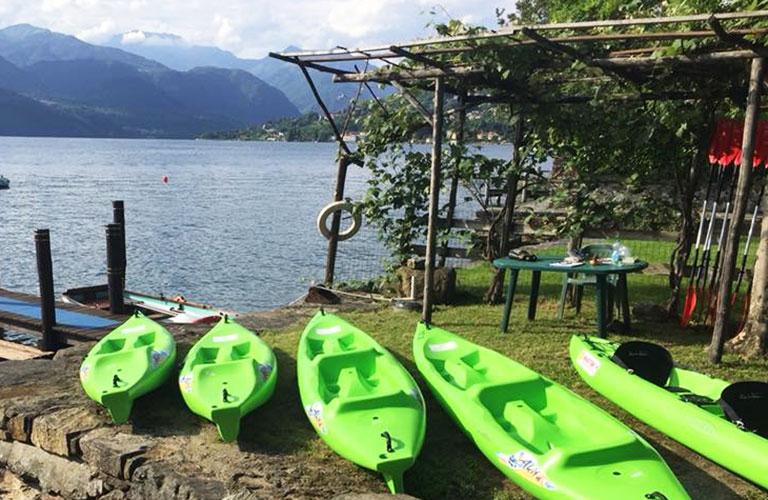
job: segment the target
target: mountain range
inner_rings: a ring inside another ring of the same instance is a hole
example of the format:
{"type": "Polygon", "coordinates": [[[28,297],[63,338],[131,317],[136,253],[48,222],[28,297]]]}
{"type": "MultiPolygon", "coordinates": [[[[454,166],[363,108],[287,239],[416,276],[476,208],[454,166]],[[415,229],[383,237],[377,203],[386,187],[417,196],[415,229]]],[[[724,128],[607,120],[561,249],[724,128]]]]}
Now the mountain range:
{"type": "MultiPolygon", "coordinates": [[[[71,36],[28,25],[16,25],[0,30],[0,135],[192,138],[204,132],[253,126],[273,119],[296,116],[302,111],[314,109],[314,101],[300,71],[292,65],[272,59],[241,59],[219,48],[194,46],[175,36],[133,32],[115,37],[105,46],[89,44],[71,36]],[[140,37],[153,43],[136,43],[140,37]]],[[[317,85],[332,111],[344,108],[357,87],[332,84],[330,76],[314,72],[317,85]]]]}
{"type": "MultiPolygon", "coordinates": [[[[198,66],[210,66],[242,70],[247,71],[271,85],[281,90],[302,113],[319,109],[303,75],[299,69],[292,64],[268,57],[260,59],[251,59],[239,58],[230,52],[216,47],[195,45],[174,34],[148,32],[136,30],[113,36],[105,45],[154,60],[179,71],[185,71],[198,66]]],[[[357,83],[334,84],[332,80],[332,75],[315,71],[310,69],[310,73],[321,97],[332,112],[345,109],[357,91],[357,83]]],[[[336,68],[355,72],[355,63],[334,63],[336,68]]],[[[391,89],[371,88],[379,97],[392,93],[391,89]]],[[[302,49],[290,45],[282,52],[296,52],[302,49]]],[[[364,92],[361,97],[371,97],[364,92]]]]}

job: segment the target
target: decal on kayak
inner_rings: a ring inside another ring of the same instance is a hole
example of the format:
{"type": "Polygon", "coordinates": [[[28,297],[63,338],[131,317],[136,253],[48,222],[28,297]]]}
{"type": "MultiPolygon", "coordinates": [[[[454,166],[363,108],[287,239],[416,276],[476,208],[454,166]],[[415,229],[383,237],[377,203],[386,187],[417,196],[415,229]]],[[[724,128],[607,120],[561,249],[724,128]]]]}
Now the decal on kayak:
{"type": "Polygon", "coordinates": [[[271,363],[266,363],[264,364],[258,363],[258,368],[259,372],[262,376],[265,381],[269,376],[271,373],[273,369],[273,367],[271,363]]]}
{"type": "Polygon", "coordinates": [[[324,422],[323,417],[323,406],[319,401],[313,404],[305,407],[305,409],[310,420],[317,428],[322,434],[327,434],[328,430],[324,422]]]}
{"type": "Polygon", "coordinates": [[[341,332],[341,327],[338,325],[335,326],[326,328],[320,328],[316,329],[316,333],[319,335],[329,335],[341,332]]]}
{"type": "Polygon", "coordinates": [[[499,461],[513,470],[521,476],[549,490],[555,490],[556,486],[548,479],[545,472],[541,469],[535,456],[525,450],[521,450],[516,453],[508,455],[500,452],[496,455],[499,461]]]}
{"type": "Polygon", "coordinates": [[[428,346],[431,351],[435,352],[439,352],[452,350],[457,348],[458,344],[454,341],[449,341],[449,342],[429,344],[428,346]]]}
{"type": "Polygon", "coordinates": [[[238,336],[237,334],[232,334],[228,335],[220,336],[215,336],[212,338],[212,342],[217,343],[228,342],[237,340],[238,336]]]}
{"type": "Polygon", "coordinates": [[[81,366],[79,371],[80,379],[83,381],[89,380],[88,379],[90,375],[91,364],[90,363],[86,363],[81,366]]]}
{"type": "Polygon", "coordinates": [[[169,351],[165,349],[161,350],[151,350],[151,366],[153,369],[158,367],[157,366],[169,356],[169,351]]]}
{"type": "Polygon", "coordinates": [[[142,332],[146,330],[146,325],[141,325],[137,326],[128,328],[123,328],[120,333],[126,334],[130,334],[135,333],[142,332]]]}
{"type": "Polygon", "coordinates": [[[191,373],[180,376],[179,381],[179,385],[182,392],[186,393],[190,393],[192,389],[193,375],[194,374],[191,373]]]}
{"type": "Polygon", "coordinates": [[[594,376],[601,365],[600,361],[595,357],[592,353],[585,349],[579,354],[577,358],[577,362],[585,371],[585,372],[591,376],[594,376]]]}

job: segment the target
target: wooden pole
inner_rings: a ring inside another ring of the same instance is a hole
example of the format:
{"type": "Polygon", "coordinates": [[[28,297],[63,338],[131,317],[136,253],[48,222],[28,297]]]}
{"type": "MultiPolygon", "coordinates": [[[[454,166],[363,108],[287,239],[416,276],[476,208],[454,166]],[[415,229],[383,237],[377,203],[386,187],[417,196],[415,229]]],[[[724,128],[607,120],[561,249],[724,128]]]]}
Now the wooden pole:
{"type": "Polygon", "coordinates": [[[742,143],[742,155],[732,219],[728,232],[722,263],[722,272],[718,292],[719,298],[715,323],[711,343],[709,347],[709,357],[712,362],[717,363],[721,361],[726,334],[727,320],[730,307],[731,288],[740,240],[742,226],[748,201],[751,181],[753,156],[760,103],[760,96],[764,70],[764,58],[755,58],[752,60],[742,143]]]}
{"type": "Polygon", "coordinates": [[[115,200],[113,203],[113,223],[120,225],[121,230],[118,248],[119,254],[119,264],[123,271],[123,280],[122,287],[125,288],[125,273],[127,261],[126,244],[125,219],[124,210],[124,202],[121,200],[115,200]]]}
{"type": "Polygon", "coordinates": [[[119,224],[109,224],[106,226],[107,244],[107,270],[108,286],[109,304],[110,312],[114,314],[122,314],[124,305],[123,294],[123,287],[124,269],[121,267],[119,246],[122,239],[121,228],[119,224]]]}
{"type": "MultiPolygon", "coordinates": [[[[453,224],[456,205],[458,192],[459,176],[459,171],[461,160],[461,156],[456,158],[452,175],[449,194],[449,200],[446,217],[447,223],[447,230],[449,234],[453,224]]],[[[456,142],[463,150],[466,116],[467,112],[464,103],[465,94],[459,95],[459,108],[457,120],[456,142]]],[[[449,241],[445,241],[442,246],[439,258],[439,263],[438,267],[444,267],[446,262],[449,241]]]]}
{"type": "MultiPolygon", "coordinates": [[[[333,283],[338,244],[338,237],[341,220],[341,212],[337,211],[332,215],[331,228],[331,235],[329,239],[328,246],[326,265],[325,285],[331,287],[333,283]]],[[[339,160],[334,198],[334,202],[342,201],[344,196],[345,181],[349,162],[348,157],[341,153],[339,160]]]]}
{"type": "Polygon", "coordinates": [[[432,314],[436,241],[439,204],[440,178],[442,144],[443,126],[443,109],[444,97],[443,78],[438,76],[435,80],[432,137],[431,169],[430,193],[427,238],[425,274],[423,300],[423,312],[422,319],[424,323],[431,324],[432,314]]]}
{"type": "Polygon", "coordinates": [[[42,343],[40,347],[44,351],[52,351],[58,349],[60,342],[53,328],[56,323],[55,301],[51,251],[50,244],[50,235],[48,229],[38,229],[35,233],[35,241],[40,294],[41,312],[41,323],[42,343]]]}

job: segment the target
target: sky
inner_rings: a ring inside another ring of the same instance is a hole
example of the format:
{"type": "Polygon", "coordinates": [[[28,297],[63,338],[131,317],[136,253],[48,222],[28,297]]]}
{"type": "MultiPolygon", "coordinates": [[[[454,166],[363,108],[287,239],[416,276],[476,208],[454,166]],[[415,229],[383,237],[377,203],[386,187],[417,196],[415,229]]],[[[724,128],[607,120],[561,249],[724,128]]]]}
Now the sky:
{"type": "Polygon", "coordinates": [[[196,45],[213,45],[231,51],[241,57],[261,58],[271,51],[279,51],[290,45],[318,49],[332,48],[338,45],[356,48],[424,37],[432,33],[426,25],[431,21],[444,22],[452,18],[476,25],[495,26],[495,8],[512,9],[515,0],[352,0],[0,0],[0,27],[25,23],[72,35],[91,43],[102,43],[115,34],[137,30],[175,34],[196,45]]]}

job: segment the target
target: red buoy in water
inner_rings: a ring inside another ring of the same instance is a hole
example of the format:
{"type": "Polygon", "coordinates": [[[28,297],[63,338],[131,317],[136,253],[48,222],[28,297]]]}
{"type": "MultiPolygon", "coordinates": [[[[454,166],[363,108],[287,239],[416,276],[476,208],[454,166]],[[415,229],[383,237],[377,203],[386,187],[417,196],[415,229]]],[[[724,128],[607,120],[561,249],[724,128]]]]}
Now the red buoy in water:
{"type": "Polygon", "coordinates": [[[163,184],[167,184],[169,181],[169,179],[167,175],[163,175],[162,178],[162,182],[163,184]]]}

